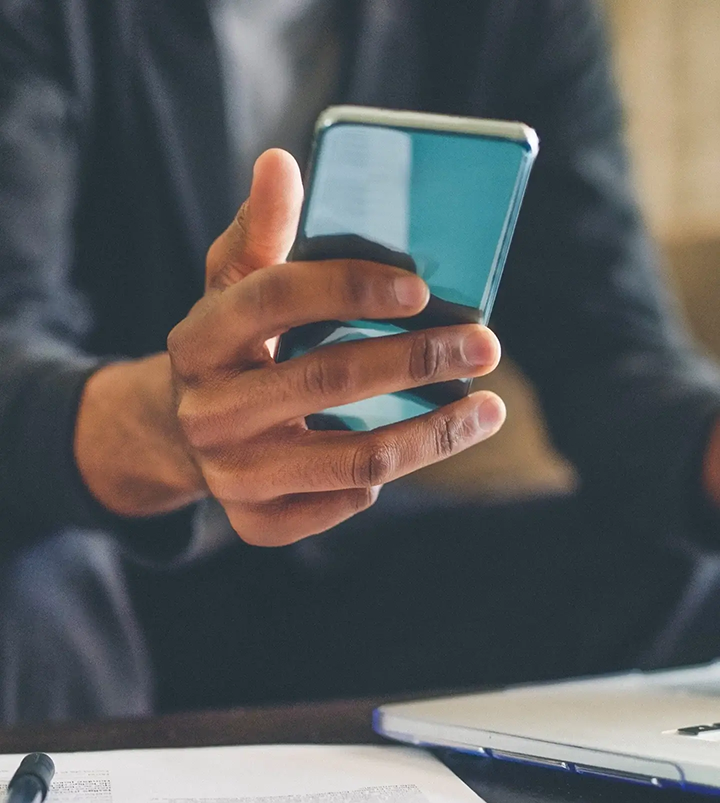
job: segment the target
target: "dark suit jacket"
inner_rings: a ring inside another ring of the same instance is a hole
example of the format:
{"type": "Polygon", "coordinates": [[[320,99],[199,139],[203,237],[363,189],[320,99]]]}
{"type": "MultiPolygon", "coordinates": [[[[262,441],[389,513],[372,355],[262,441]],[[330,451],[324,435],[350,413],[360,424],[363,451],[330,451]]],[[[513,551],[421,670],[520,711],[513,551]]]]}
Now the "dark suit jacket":
{"type": "MultiPolygon", "coordinates": [[[[108,526],[116,522],[89,499],[73,465],[71,443],[79,393],[99,361],[116,355],[133,357],[164,349],[166,335],[201,293],[205,250],[234,212],[218,64],[206,7],[201,0],[6,0],[0,9],[0,518],[24,536],[64,526],[108,526]]],[[[720,384],[716,371],[693,356],[669,315],[655,275],[655,263],[629,188],[621,136],[621,114],[609,69],[602,23],[592,0],[344,0],[341,4],[346,57],[338,101],[523,120],[537,128],[542,143],[492,321],[506,349],[535,382],[556,444],[577,465],[585,488],[648,531],[689,522],[707,427],[720,409],[720,384]]]]}

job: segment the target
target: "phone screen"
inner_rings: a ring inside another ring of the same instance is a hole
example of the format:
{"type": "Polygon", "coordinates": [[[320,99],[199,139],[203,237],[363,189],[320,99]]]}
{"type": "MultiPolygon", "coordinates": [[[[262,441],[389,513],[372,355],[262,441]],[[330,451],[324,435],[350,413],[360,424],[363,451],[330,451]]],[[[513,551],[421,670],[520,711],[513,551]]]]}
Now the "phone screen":
{"type": "MultiPolygon", "coordinates": [[[[432,296],[425,310],[414,318],[389,321],[329,321],[298,327],[282,337],[278,359],[288,359],[331,344],[451,324],[488,321],[534,153],[525,142],[497,137],[346,122],[338,122],[320,131],[316,142],[305,205],[292,258],[298,260],[353,258],[386,263],[417,273],[428,283],[432,296]]],[[[419,415],[467,394],[470,380],[456,380],[365,400],[324,411],[319,422],[322,427],[358,430],[371,429],[419,415]]]]}

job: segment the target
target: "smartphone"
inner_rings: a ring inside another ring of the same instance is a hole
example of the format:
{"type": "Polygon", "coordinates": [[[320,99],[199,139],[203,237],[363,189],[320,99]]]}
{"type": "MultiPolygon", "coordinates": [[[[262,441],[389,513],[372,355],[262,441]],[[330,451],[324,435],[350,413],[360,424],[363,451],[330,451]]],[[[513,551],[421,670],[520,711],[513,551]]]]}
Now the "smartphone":
{"type": "MultiPolygon", "coordinates": [[[[306,196],[291,260],[360,259],[388,264],[414,272],[424,279],[432,292],[426,309],[409,319],[317,322],[290,330],[281,338],[276,359],[283,361],[332,344],[446,325],[488,322],[529,175],[539,147],[535,130],[521,123],[346,106],[328,108],[318,119],[306,185],[306,196]]],[[[380,396],[329,409],[312,418],[309,425],[329,429],[369,430],[420,415],[468,394],[470,379],[445,382],[380,396]]]]}

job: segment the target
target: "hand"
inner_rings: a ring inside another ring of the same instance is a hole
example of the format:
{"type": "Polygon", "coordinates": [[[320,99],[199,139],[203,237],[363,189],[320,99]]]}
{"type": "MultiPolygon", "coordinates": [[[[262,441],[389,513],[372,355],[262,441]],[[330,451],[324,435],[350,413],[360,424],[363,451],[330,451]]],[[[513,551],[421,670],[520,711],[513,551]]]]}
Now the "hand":
{"type": "Polygon", "coordinates": [[[90,378],[82,396],[75,435],[75,457],[81,474],[92,494],[108,509],[124,516],[144,516],[171,511],[211,494],[222,503],[234,528],[250,544],[283,545],[326,529],[374,503],[382,484],[468,447],[492,435],[504,422],[504,403],[492,393],[480,392],[422,417],[368,433],[308,431],[304,416],[344,403],[438,381],[485,374],[496,367],[501,349],[490,330],[476,325],[456,326],[328,347],[281,364],[274,363],[272,339],[293,326],[327,319],[397,318],[417,314],[428,302],[428,289],[419,278],[403,270],[372,263],[336,261],[283,264],[296,232],[303,189],[295,160],[283,151],[268,151],[257,162],[250,200],[208,252],[205,295],[168,337],[169,353],[105,366],[90,378]]]}
{"type": "Polygon", "coordinates": [[[352,401],[438,381],[484,374],[496,367],[499,357],[498,341],[488,329],[475,325],[459,326],[327,347],[277,365],[266,342],[290,328],[315,321],[406,317],[418,313],[428,301],[428,290],[423,281],[405,271],[372,263],[336,261],[283,264],[296,230],[303,191],[296,162],[283,151],[268,151],[258,160],[250,199],[228,230],[213,244],[207,259],[207,294],[172,332],[168,342],[177,393],[178,419],[211,494],[221,501],[234,528],[248,543],[282,545],[327,529],[374,503],[382,484],[460,451],[492,435],[504,422],[504,406],[496,396],[485,391],[418,418],[368,433],[309,431],[304,416],[352,401]]]}
{"type": "Polygon", "coordinates": [[[707,496],[716,507],[720,510],[720,419],[716,422],[712,431],[709,445],[705,456],[703,478],[704,488],[707,496]]]}

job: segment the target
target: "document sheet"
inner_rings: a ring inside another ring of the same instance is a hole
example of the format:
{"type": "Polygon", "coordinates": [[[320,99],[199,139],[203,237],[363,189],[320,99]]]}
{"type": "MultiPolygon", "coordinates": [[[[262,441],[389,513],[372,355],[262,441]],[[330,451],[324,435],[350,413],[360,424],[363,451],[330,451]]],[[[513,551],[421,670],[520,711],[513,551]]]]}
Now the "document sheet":
{"type": "MultiPolygon", "coordinates": [[[[122,751],[51,754],[57,769],[46,803],[478,803],[479,797],[439,761],[429,754],[412,748],[388,746],[289,746],[283,745],[122,751]]],[[[4,789],[23,756],[0,756],[0,789],[4,789]]]]}

